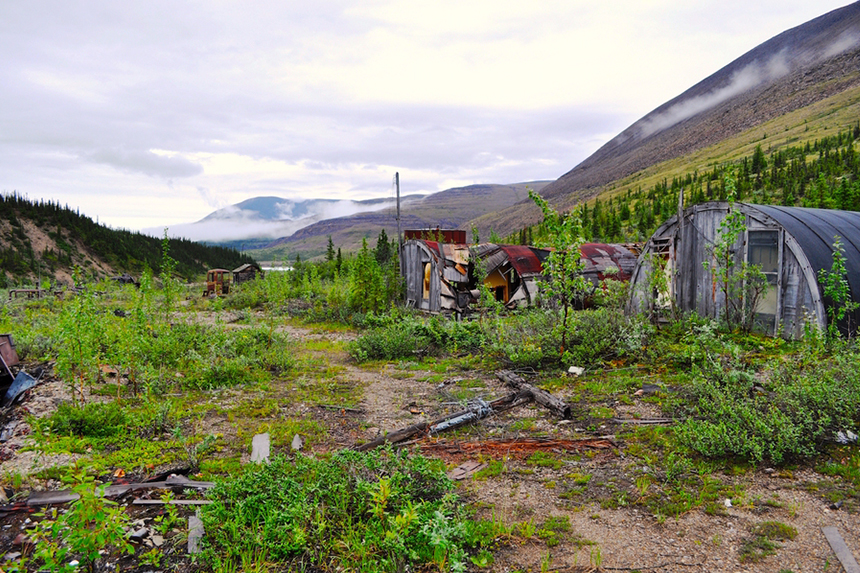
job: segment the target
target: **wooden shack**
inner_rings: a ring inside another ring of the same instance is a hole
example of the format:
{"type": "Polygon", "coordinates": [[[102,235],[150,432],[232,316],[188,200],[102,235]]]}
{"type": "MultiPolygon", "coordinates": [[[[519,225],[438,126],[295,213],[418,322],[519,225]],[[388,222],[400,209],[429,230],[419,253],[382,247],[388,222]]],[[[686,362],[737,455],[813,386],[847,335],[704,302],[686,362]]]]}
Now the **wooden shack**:
{"type": "MultiPolygon", "coordinates": [[[[754,310],[757,326],[766,333],[791,338],[801,338],[807,323],[819,328],[827,327],[827,307],[833,302],[824,297],[818,278],[819,272],[831,269],[835,241],[838,237],[844,248],[848,281],[853,300],[860,300],[860,213],[833,210],[734,203],[733,207],[744,216],[745,227],[732,248],[734,259],[733,269],[739,269],[744,262],[759,266],[766,278],[769,288],[764,298],[758,301],[754,310]]],[[[695,312],[702,316],[716,318],[724,316],[726,305],[725,295],[710,267],[714,243],[720,238],[720,226],[729,212],[730,204],[725,202],[710,202],[686,208],[681,216],[674,216],[659,228],[648,241],[639,258],[631,280],[630,312],[645,311],[656,315],[673,304],[681,312],[695,312]],[[662,266],[668,289],[662,296],[654,290],[652,276],[658,264],[662,266]]],[[[855,331],[860,314],[855,310],[839,326],[844,332],[855,331]]]]}
{"type": "Polygon", "coordinates": [[[257,263],[246,263],[232,271],[232,281],[234,285],[237,285],[249,281],[254,280],[258,277],[263,278],[263,272],[257,263]]]}

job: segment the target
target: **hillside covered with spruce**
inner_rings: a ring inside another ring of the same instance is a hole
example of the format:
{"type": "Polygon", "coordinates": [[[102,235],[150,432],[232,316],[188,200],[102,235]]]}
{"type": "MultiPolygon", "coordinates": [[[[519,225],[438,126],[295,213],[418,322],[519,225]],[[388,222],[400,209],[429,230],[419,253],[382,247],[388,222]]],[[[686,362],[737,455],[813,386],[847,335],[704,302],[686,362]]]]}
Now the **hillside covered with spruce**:
{"type": "MultiPolygon", "coordinates": [[[[76,265],[87,278],[101,278],[127,272],[138,276],[146,267],[159,273],[162,261],[162,239],[131,231],[106,227],[70,208],[50,201],[35,202],[14,193],[0,196],[0,288],[16,285],[33,284],[44,279],[70,284],[72,271],[76,265]]],[[[235,268],[254,259],[233,249],[209,246],[183,239],[169,239],[169,255],[176,261],[176,274],[190,281],[212,267],[235,268]]]]}

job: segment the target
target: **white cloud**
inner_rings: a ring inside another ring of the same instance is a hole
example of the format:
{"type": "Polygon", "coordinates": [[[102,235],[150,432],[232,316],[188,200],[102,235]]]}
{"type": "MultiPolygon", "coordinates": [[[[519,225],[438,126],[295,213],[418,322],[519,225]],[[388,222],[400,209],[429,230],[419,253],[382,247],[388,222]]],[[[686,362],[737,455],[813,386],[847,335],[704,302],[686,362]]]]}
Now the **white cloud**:
{"type": "MultiPolygon", "coordinates": [[[[36,0],[0,4],[0,188],[65,202],[102,221],[131,228],[162,227],[199,219],[214,209],[260,195],[346,199],[388,196],[393,171],[401,171],[404,192],[430,192],[446,188],[451,183],[499,183],[559,177],[629,124],[771,36],[839,6],[839,2],[705,0],[683,3],[666,0],[597,2],[581,0],[554,0],[546,2],[419,0],[215,2],[36,0]]],[[[716,100],[703,98],[665,119],[674,120],[716,100]]],[[[835,50],[854,41],[847,36],[833,44],[835,50]]]]}

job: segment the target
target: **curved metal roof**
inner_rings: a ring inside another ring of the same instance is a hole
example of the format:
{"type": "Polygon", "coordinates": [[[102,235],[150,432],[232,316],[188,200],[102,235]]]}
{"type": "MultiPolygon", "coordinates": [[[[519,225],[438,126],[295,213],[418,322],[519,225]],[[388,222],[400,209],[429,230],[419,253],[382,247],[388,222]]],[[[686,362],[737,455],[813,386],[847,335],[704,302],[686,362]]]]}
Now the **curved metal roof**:
{"type": "MultiPolygon", "coordinates": [[[[797,240],[817,276],[820,270],[830,271],[832,265],[833,245],[837,237],[843,245],[847,278],[853,300],[860,301],[860,212],[846,211],[812,208],[788,207],[769,205],[747,205],[772,218],[797,240]]],[[[860,315],[855,311],[852,321],[855,329],[860,315]]],[[[833,302],[825,298],[825,306],[830,306],[833,302]]]]}
{"type": "Polygon", "coordinates": [[[843,246],[848,279],[854,299],[860,301],[860,212],[808,208],[761,205],[749,205],[755,209],[764,213],[775,220],[799,242],[816,274],[821,269],[829,271],[832,265],[833,244],[838,236],[843,246]]]}

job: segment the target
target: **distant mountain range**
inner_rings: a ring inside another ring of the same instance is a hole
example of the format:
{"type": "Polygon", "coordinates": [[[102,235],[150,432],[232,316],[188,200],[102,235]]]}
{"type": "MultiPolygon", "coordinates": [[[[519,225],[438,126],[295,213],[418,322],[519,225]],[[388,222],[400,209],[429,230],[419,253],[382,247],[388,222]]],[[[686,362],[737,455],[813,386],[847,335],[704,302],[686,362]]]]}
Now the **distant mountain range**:
{"type": "MultiPolygon", "coordinates": [[[[786,31],[763,43],[637,121],[590,156],[544,189],[543,195],[558,207],[564,209],[592,199],[624,178],[671,159],[687,156],[747,132],[774,119],[807,107],[860,85],[860,1],[786,31]]],[[[482,230],[521,227],[537,223],[540,213],[528,202],[486,216],[470,223],[482,230]]],[[[711,160],[720,161],[719,154],[713,154],[711,160]]]]}
{"type": "MultiPolygon", "coordinates": [[[[169,230],[170,235],[208,243],[253,248],[267,244],[274,239],[288,236],[305,227],[321,220],[342,217],[364,212],[381,210],[394,205],[394,200],[389,198],[361,200],[302,199],[298,200],[272,196],[255,197],[215,211],[197,222],[172,226],[169,230]]],[[[406,205],[422,199],[423,195],[413,194],[401,198],[402,203],[406,205]]],[[[156,235],[162,231],[148,229],[144,231],[156,235]]]]}
{"type": "MultiPolygon", "coordinates": [[[[412,196],[401,203],[401,225],[402,229],[443,228],[463,228],[469,221],[493,211],[522,201],[528,197],[528,188],[539,190],[548,185],[548,180],[504,185],[475,185],[451,189],[421,197],[412,196]]],[[[397,223],[395,205],[386,205],[383,209],[370,210],[347,216],[324,219],[301,228],[290,235],[260,246],[251,252],[259,260],[291,260],[298,254],[305,258],[324,254],[330,235],[334,244],[348,251],[353,251],[360,247],[362,239],[366,237],[374,241],[383,228],[390,237],[396,236],[397,223]]]]}

